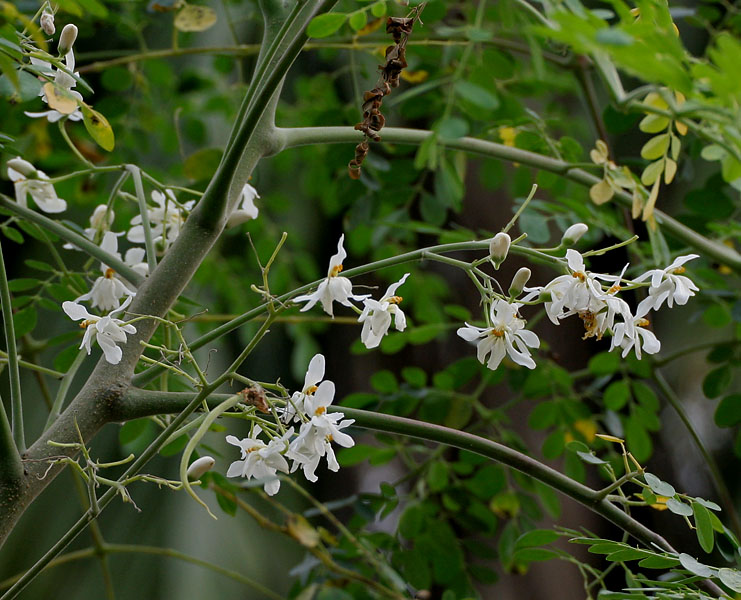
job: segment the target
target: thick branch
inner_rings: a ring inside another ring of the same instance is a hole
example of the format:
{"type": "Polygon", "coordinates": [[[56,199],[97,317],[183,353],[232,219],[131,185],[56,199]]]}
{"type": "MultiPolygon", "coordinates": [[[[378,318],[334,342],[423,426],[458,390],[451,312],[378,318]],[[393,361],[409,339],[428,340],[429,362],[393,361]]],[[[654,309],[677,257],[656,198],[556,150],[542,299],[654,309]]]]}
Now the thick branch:
{"type": "MultiPolygon", "coordinates": [[[[601,180],[600,179],[561,160],[492,142],[468,137],[445,141],[444,145],[450,148],[484,156],[524,164],[539,169],[553,172],[582,185],[590,187],[601,180]]],[[[659,210],[655,210],[654,214],[657,222],[674,237],[697,250],[706,257],[710,258],[741,273],[741,255],[732,248],[708,239],[659,210]]],[[[322,143],[357,143],[362,140],[362,134],[350,127],[308,127],[291,129],[277,128],[278,133],[282,136],[285,147],[290,147],[322,143]]],[[[432,132],[424,130],[384,127],[383,132],[383,142],[420,145],[432,132]]],[[[621,191],[615,194],[615,199],[628,208],[632,205],[632,196],[621,191]]]]}

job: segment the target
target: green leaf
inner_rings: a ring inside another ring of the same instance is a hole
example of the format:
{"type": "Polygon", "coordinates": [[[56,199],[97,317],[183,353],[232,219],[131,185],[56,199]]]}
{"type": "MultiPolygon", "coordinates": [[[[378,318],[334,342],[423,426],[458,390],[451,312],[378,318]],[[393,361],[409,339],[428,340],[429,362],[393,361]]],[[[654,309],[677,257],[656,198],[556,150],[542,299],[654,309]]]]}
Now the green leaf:
{"type": "Polygon", "coordinates": [[[206,148],[197,151],[187,157],[183,164],[183,174],[193,181],[202,181],[209,180],[216,171],[220,163],[223,152],[220,148],[206,148]]]}
{"type": "Polygon", "coordinates": [[[24,244],[24,239],[21,233],[14,228],[6,226],[2,226],[1,229],[3,234],[9,239],[19,244],[24,244]]]}
{"type": "Polygon", "coordinates": [[[418,536],[422,531],[425,519],[424,510],[417,504],[412,504],[407,507],[400,518],[399,525],[399,533],[408,540],[411,540],[418,536]]]}
{"type": "Polygon", "coordinates": [[[718,572],[718,576],[721,582],[735,592],[741,593],[741,572],[735,569],[727,568],[721,568],[718,572]]]}
{"type": "Polygon", "coordinates": [[[338,13],[326,13],[314,17],[308,26],[306,32],[309,37],[318,38],[322,38],[330,36],[336,32],[344,23],[348,19],[348,14],[338,13]]]}
{"type": "Polygon", "coordinates": [[[708,326],[720,328],[727,326],[732,320],[732,316],[727,306],[723,304],[713,304],[704,311],[703,316],[703,320],[708,326]]]}
{"type": "Polygon", "coordinates": [[[385,0],[379,0],[373,4],[370,9],[373,16],[376,17],[383,17],[386,13],[386,4],[385,0]]]}
{"type": "Polygon", "coordinates": [[[669,134],[665,133],[654,137],[649,140],[644,145],[641,150],[641,156],[646,159],[651,160],[657,159],[663,156],[668,149],[671,139],[669,134]]]}
{"type": "Polygon", "coordinates": [[[337,452],[337,459],[341,467],[350,467],[363,462],[376,452],[377,448],[366,444],[356,444],[349,448],[343,448],[337,452]]]}
{"type": "Polygon", "coordinates": [[[217,22],[217,13],[210,7],[191,4],[184,4],[177,14],[174,20],[174,27],[180,31],[187,32],[199,32],[210,28],[217,22]]]}
{"type": "Polygon", "coordinates": [[[349,20],[349,25],[354,31],[358,31],[364,27],[367,23],[367,16],[365,10],[360,10],[351,14],[349,20]]]}
{"type": "Polygon", "coordinates": [[[545,561],[560,557],[559,554],[555,551],[544,548],[523,548],[515,551],[513,558],[514,562],[522,562],[526,563],[531,562],[545,561]]]}
{"type": "Polygon", "coordinates": [[[455,83],[454,88],[455,92],[462,98],[470,102],[480,108],[486,110],[496,110],[500,104],[499,99],[491,92],[483,87],[469,81],[460,80],[455,83]]]}
{"type": "Polygon", "coordinates": [[[24,261],[27,266],[34,269],[45,272],[53,272],[55,269],[50,265],[41,261],[30,259],[24,261]]]}
{"type": "Polygon", "coordinates": [[[40,285],[40,281],[36,279],[30,278],[21,278],[17,279],[14,279],[8,282],[8,286],[11,292],[15,292],[28,290],[36,287],[40,285]]]}
{"type": "Polygon", "coordinates": [[[522,548],[546,545],[552,543],[561,537],[557,532],[545,529],[536,529],[525,533],[518,538],[515,544],[516,548],[522,548]]]}
{"type": "Polygon", "coordinates": [[[95,142],[105,150],[110,152],[114,149],[115,143],[115,137],[111,126],[106,118],[100,113],[94,110],[85,103],[81,103],[80,108],[83,115],[84,124],[88,132],[95,142]]]}
{"type": "Polygon", "coordinates": [[[436,461],[431,464],[427,473],[427,482],[429,487],[432,492],[439,492],[445,489],[448,484],[448,469],[447,464],[443,461],[436,461]]]}
{"type": "Polygon", "coordinates": [[[467,121],[459,117],[449,117],[438,122],[434,127],[435,130],[441,140],[448,140],[457,139],[466,135],[470,129],[467,121]]]}
{"type": "Polygon", "coordinates": [[[711,521],[711,517],[707,508],[698,502],[692,502],[692,509],[694,513],[694,517],[697,537],[701,547],[707,553],[711,553],[714,546],[714,533],[711,521]]]}
{"type": "Polygon", "coordinates": [[[670,484],[663,481],[654,475],[645,471],[644,476],[646,482],[654,493],[660,496],[673,497],[676,493],[675,488],[670,484]]]}
{"type": "Polygon", "coordinates": [[[393,373],[387,370],[382,370],[373,375],[370,380],[371,385],[378,393],[392,393],[398,390],[398,383],[393,373]]]}
{"type": "Polygon", "coordinates": [[[649,114],[640,121],[639,125],[639,129],[644,132],[649,133],[657,133],[666,129],[670,123],[670,119],[661,115],[653,114],[649,114]]]}
{"type": "Polygon", "coordinates": [[[612,383],[607,387],[604,393],[603,400],[606,408],[614,411],[618,411],[625,406],[631,395],[628,383],[624,380],[620,380],[612,383]]]}
{"type": "Polygon", "coordinates": [[[13,315],[14,328],[16,339],[32,331],[36,325],[37,321],[37,312],[35,306],[28,306],[20,310],[13,315]]]}
{"type": "Polygon", "coordinates": [[[683,568],[698,576],[706,578],[710,577],[714,574],[711,568],[699,562],[691,556],[685,553],[681,553],[679,556],[679,560],[683,568]]]}
{"type": "Polygon", "coordinates": [[[233,498],[228,498],[224,495],[218,492],[216,495],[217,502],[220,508],[227,514],[231,516],[236,516],[238,506],[236,500],[233,498]]]}
{"type": "Polygon", "coordinates": [[[729,386],[732,380],[732,374],[731,367],[727,364],[710,371],[704,378],[702,386],[705,396],[710,399],[713,399],[721,395],[725,389],[729,386]]]}
{"type": "Polygon", "coordinates": [[[650,556],[639,561],[638,565],[643,568],[660,569],[666,569],[679,565],[679,560],[675,558],[663,556],[650,556]]]}
{"type": "Polygon", "coordinates": [[[603,352],[596,355],[589,360],[588,367],[590,373],[597,376],[614,374],[619,369],[620,365],[620,355],[616,353],[603,352]]]}
{"type": "Polygon", "coordinates": [[[185,447],[190,439],[188,435],[184,434],[179,436],[172,441],[162,447],[160,451],[160,455],[165,457],[172,456],[179,454],[185,447]]]}
{"type": "Polygon", "coordinates": [[[651,456],[653,449],[652,441],[640,419],[632,417],[628,419],[625,428],[625,438],[629,449],[639,463],[643,463],[651,456]]]}
{"type": "Polygon", "coordinates": [[[401,374],[405,381],[411,386],[415,388],[420,388],[424,387],[427,381],[427,375],[424,370],[418,367],[404,367],[401,372],[401,374]]]}
{"type": "Polygon", "coordinates": [[[672,513],[677,514],[683,516],[691,516],[693,512],[691,506],[675,498],[668,498],[666,502],[666,506],[672,513]]]}
{"type": "Polygon", "coordinates": [[[126,422],[119,430],[119,434],[118,434],[120,445],[126,445],[133,442],[147,431],[150,421],[146,418],[141,418],[126,422]]]}
{"type": "Polygon", "coordinates": [[[718,405],[715,412],[715,423],[720,427],[732,427],[741,423],[741,394],[732,394],[722,399],[718,405]]]}

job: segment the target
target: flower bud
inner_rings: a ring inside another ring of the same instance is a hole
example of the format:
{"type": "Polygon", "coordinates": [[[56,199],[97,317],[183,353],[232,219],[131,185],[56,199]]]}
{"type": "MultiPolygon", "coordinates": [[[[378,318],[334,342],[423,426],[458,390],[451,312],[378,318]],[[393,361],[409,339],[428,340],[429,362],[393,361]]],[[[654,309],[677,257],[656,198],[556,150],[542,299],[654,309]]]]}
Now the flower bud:
{"type": "Polygon", "coordinates": [[[494,267],[498,269],[501,264],[507,257],[511,241],[510,237],[507,233],[501,232],[492,237],[489,248],[490,257],[494,263],[494,267]]]}
{"type": "Polygon", "coordinates": [[[187,471],[187,477],[190,479],[197,480],[214,466],[215,460],[209,456],[204,456],[194,461],[189,467],[187,471]]]}
{"type": "Polygon", "coordinates": [[[78,34],[78,28],[73,24],[68,24],[63,29],[60,35],[58,46],[58,52],[60,56],[64,56],[72,49],[78,34]]]}
{"type": "Polygon", "coordinates": [[[44,11],[40,18],[40,24],[41,28],[46,34],[50,36],[54,34],[55,30],[54,16],[52,13],[44,11]]]}
{"type": "Polygon", "coordinates": [[[531,273],[530,269],[526,267],[522,267],[517,271],[512,280],[509,290],[510,297],[515,298],[521,294],[525,286],[531,277],[531,273]]]}
{"type": "Polygon", "coordinates": [[[33,179],[37,178],[38,173],[35,167],[27,161],[18,157],[11,159],[7,162],[8,168],[12,169],[29,179],[33,179]]]}
{"type": "Polygon", "coordinates": [[[561,240],[561,245],[564,246],[569,247],[575,244],[588,230],[588,226],[583,223],[577,223],[570,226],[564,233],[561,240]]]}

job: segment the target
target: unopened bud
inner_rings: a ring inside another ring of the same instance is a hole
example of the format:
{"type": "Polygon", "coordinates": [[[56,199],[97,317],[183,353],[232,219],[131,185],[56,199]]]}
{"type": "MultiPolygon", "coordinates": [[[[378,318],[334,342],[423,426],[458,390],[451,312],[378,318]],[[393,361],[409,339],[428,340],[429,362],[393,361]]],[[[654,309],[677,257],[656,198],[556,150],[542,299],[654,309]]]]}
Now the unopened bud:
{"type": "Polygon", "coordinates": [[[494,263],[494,267],[498,269],[501,264],[507,257],[511,241],[510,237],[507,233],[501,232],[492,237],[489,248],[490,257],[494,263]]]}
{"type": "Polygon", "coordinates": [[[12,169],[16,171],[22,175],[27,178],[32,179],[36,178],[38,174],[36,168],[32,164],[25,160],[19,157],[11,159],[7,162],[7,166],[12,169]]]}
{"type": "Polygon", "coordinates": [[[72,49],[78,34],[78,28],[73,24],[68,24],[63,29],[60,35],[58,46],[58,52],[60,56],[64,56],[72,49]]]}
{"type": "Polygon", "coordinates": [[[49,12],[44,12],[40,18],[40,24],[41,28],[46,34],[50,36],[54,34],[55,30],[54,15],[49,12]]]}
{"type": "Polygon", "coordinates": [[[517,271],[512,280],[509,290],[510,297],[515,298],[521,294],[525,286],[531,277],[531,273],[530,269],[526,267],[522,267],[517,271]]]}
{"type": "Polygon", "coordinates": [[[569,247],[575,244],[588,230],[588,226],[583,223],[577,223],[570,226],[564,233],[561,240],[561,245],[564,246],[569,247]]]}
{"type": "Polygon", "coordinates": [[[214,466],[215,460],[209,456],[204,456],[194,461],[189,467],[187,471],[187,477],[193,480],[197,480],[214,466]]]}

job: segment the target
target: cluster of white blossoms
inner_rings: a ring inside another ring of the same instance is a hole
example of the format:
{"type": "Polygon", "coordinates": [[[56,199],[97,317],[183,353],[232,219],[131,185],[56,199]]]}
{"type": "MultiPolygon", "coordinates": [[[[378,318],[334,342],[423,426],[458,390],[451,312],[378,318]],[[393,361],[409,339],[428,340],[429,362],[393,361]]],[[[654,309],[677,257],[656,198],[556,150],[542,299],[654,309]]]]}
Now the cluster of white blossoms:
{"type": "Polygon", "coordinates": [[[404,274],[400,280],[390,286],[380,300],[374,300],[368,294],[362,295],[353,294],[351,280],[339,275],[343,269],[343,262],[347,255],[343,245],[344,233],[339,240],[336,254],[331,257],[326,278],[319,285],[313,293],[296,297],[295,302],[307,302],[300,310],[304,312],[310,309],[319,301],[326,313],[333,317],[333,301],[348,307],[355,308],[351,300],[364,303],[358,319],[363,325],[361,332],[361,340],[366,347],[370,349],[377,347],[390,328],[392,321],[397,331],[403,331],[406,327],[406,317],[399,305],[403,298],[395,294],[397,290],[406,280],[410,273],[404,274]]]}
{"type": "MultiPolygon", "coordinates": [[[[458,330],[458,335],[467,341],[476,343],[478,360],[495,370],[506,355],[516,363],[531,369],[536,366],[528,348],[539,348],[539,340],[536,334],[525,329],[525,322],[518,312],[524,303],[538,299],[544,302],[544,309],[550,320],[557,325],[565,318],[576,314],[582,319],[586,331],[583,339],[593,337],[600,339],[607,333],[611,334],[611,350],[621,348],[623,358],[633,349],[639,359],[642,353],[654,354],[660,351],[661,343],[648,327],[650,321],[646,318],[650,310],[658,310],[665,302],[669,306],[685,304],[698,288],[690,279],[683,275],[685,262],[699,257],[694,254],[679,257],[667,268],[651,270],[631,280],[623,278],[628,266],[617,276],[590,272],[586,269],[583,256],[573,249],[568,249],[565,256],[568,273],[558,276],[544,286],[530,288],[524,287],[530,274],[528,269],[521,269],[514,277],[509,300],[495,298],[491,300],[488,327],[482,328],[467,324],[458,330]],[[621,290],[645,287],[649,280],[646,298],[640,302],[634,314],[628,303],[618,296],[621,290]],[[518,303],[514,300],[523,292],[527,292],[518,303]]],[[[500,233],[492,239],[490,250],[492,261],[497,268],[506,257],[510,242],[508,234],[500,233]]],[[[587,226],[581,223],[569,227],[562,239],[563,246],[571,245],[587,231],[587,226]]]]}
{"type": "Polygon", "coordinates": [[[346,448],[354,446],[354,439],[343,430],[355,422],[351,419],[345,419],[342,412],[329,412],[328,408],[334,400],[335,388],[333,381],[323,380],[325,369],[325,357],[319,353],[311,359],[301,392],[294,392],[283,413],[283,421],[289,424],[296,422],[300,423],[298,433],[293,425],[281,435],[264,432],[270,439],[266,442],[259,437],[264,431],[261,427],[254,425],[250,436],[241,440],[231,435],[227,436],[226,441],[240,448],[242,458],[229,465],[227,477],[241,477],[264,480],[264,490],[269,495],[275,495],[281,486],[276,472],[291,473],[301,468],[307,480],[314,482],[318,479],[315,472],[322,458],[326,458],[328,468],[335,472],[340,469],[331,442],[346,448]]]}

